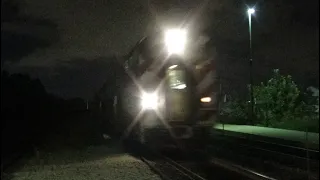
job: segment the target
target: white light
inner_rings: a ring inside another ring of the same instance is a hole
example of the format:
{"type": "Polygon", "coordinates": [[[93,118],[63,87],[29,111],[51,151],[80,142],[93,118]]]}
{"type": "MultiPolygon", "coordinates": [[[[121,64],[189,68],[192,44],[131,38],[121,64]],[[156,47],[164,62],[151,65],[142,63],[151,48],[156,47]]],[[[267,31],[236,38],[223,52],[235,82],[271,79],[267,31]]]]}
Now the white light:
{"type": "Polygon", "coordinates": [[[165,32],[165,44],[167,48],[169,54],[176,54],[180,55],[184,53],[186,42],[187,34],[186,30],[182,29],[170,29],[165,32]]]}
{"type": "Polygon", "coordinates": [[[143,109],[157,109],[158,105],[158,96],[154,93],[143,93],[141,100],[141,104],[143,109]]]}
{"type": "Polygon", "coordinates": [[[185,89],[187,87],[186,84],[182,84],[172,87],[172,89],[185,89]]]}
{"type": "Polygon", "coordinates": [[[201,102],[206,103],[212,102],[211,101],[211,97],[203,97],[202,99],[201,97],[201,102]]]}
{"type": "Polygon", "coordinates": [[[255,10],[253,8],[249,8],[251,9],[248,9],[248,13],[249,15],[254,14],[255,10]]]}
{"type": "Polygon", "coordinates": [[[169,69],[173,69],[177,67],[179,65],[173,65],[168,68],[169,69]]]}

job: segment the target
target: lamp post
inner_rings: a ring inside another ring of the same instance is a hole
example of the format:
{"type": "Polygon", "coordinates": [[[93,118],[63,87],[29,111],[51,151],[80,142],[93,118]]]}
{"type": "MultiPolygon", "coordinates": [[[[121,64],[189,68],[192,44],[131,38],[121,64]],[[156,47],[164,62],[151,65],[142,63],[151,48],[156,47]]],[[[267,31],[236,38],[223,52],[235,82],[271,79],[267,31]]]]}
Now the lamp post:
{"type": "Polygon", "coordinates": [[[250,118],[252,123],[253,123],[254,113],[254,103],[253,86],[253,69],[252,65],[253,61],[252,41],[252,27],[251,18],[253,13],[254,15],[255,10],[253,8],[249,8],[247,11],[248,15],[249,25],[249,32],[250,50],[249,60],[250,66],[250,98],[250,103],[251,107],[250,118]]]}

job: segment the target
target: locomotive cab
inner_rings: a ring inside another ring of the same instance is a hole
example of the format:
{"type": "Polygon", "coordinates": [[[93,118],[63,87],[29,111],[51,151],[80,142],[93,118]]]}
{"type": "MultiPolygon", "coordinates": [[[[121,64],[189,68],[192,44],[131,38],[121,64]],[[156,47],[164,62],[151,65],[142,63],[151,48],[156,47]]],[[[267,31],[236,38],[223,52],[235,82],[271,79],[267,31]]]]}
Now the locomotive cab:
{"type": "Polygon", "coordinates": [[[167,121],[170,126],[174,138],[189,138],[193,136],[192,126],[193,126],[198,105],[197,100],[198,98],[196,94],[195,83],[193,76],[192,68],[188,67],[182,59],[178,57],[173,57],[168,60],[169,63],[165,67],[165,75],[166,83],[165,87],[166,109],[166,117],[167,121]]]}
{"type": "MultiPolygon", "coordinates": [[[[210,92],[213,78],[210,73],[205,72],[205,76],[197,74],[197,63],[192,62],[177,54],[172,54],[163,56],[157,60],[148,57],[151,56],[142,56],[140,51],[138,55],[130,59],[130,62],[126,62],[124,67],[127,75],[125,80],[121,80],[118,91],[116,93],[114,106],[116,114],[113,124],[118,127],[120,132],[122,131],[123,137],[132,137],[142,142],[148,141],[148,137],[152,142],[164,142],[161,140],[168,139],[174,140],[181,139],[189,139],[193,138],[195,129],[198,129],[205,134],[204,128],[211,128],[213,124],[212,120],[204,120],[199,117],[202,106],[212,106],[207,102],[201,102],[200,100],[205,93],[210,92]]],[[[215,116],[217,114],[206,111],[206,113],[215,116]]],[[[180,52],[182,49],[175,49],[180,52]]]]}

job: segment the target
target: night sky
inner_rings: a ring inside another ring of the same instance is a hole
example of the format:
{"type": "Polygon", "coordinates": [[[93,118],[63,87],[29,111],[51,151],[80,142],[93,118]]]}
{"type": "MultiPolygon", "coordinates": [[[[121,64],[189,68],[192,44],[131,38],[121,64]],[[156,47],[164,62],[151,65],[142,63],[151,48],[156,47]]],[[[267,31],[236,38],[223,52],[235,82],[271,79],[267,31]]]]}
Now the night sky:
{"type": "MultiPolygon", "coordinates": [[[[32,24],[30,19],[44,19],[52,23],[42,25],[47,28],[45,33],[34,31],[39,36],[38,40],[22,40],[26,42],[40,42],[36,45],[26,45],[19,48],[5,57],[1,56],[2,68],[14,72],[26,72],[41,79],[47,90],[63,97],[77,97],[90,98],[102,85],[112,71],[108,64],[113,58],[124,54],[144,35],[155,29],[160,28],[175,21],[189,23],[191,27],[196,27],[206,33],[211,39],[210,46],[215,47],[222,62],[221,67],[232,74],[222,74],[230,79],[247,76],[246,61],[248,49],[248,29],[245,9],[247,5],[257,5],[257,14],[253,21],[253,29],[255,53],[255,58],[260,60],[256,63],[257,79],[264,80],[272,68],[280,68],[283,72],[292,74],[295,79],[306,86],[311,85],[318,86],[319,76],[319,18],[319,0],[311,0],[300,4],[295,1],[244,1],[232,0],[224,1],[220,0],[202,1],[186,0],[182,1],[164,0],[151,1],[145,0],[53,0],[49,1],[33,0],[19,1],[20,10],[19,17],[30,17],[23,23],[32,24]],[[17,57],[17,53],[22,55],[17,57]]],[[[7,40],[13,44],[22,44],[19,40],[7,40]]],[[[1,29],[1,38],[9,36],[1,29]]],[[[7,42],[5,50],[12,49],[7,42]]]]}

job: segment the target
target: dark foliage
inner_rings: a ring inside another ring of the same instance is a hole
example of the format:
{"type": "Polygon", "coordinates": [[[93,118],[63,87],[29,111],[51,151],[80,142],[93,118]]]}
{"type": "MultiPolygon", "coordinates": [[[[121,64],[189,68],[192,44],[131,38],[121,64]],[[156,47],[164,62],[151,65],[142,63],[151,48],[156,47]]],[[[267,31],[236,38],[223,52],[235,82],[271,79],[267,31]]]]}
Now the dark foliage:
{"type": "MultiPolygon", "coordinates": [[[[21,141],[25,143],[33,141],[36,143],[37,136],[47,130],[43,128],[47,122],[42,118],[45,114],[49,112],[50,106],[48,105],[49,97],[40,81],[37,79],[31,79],[28,75],[18,74],[9,75],[7,72],[2,72],[1,79],[1,107],[2,139],[2,143],[9,143],[15,146],[20,144],[21,141]]],[[[9,147],[7,146],[1,146],[4,147],[9,147]]]]}
{"type": "Polygon", "coordinates": [[[48,143],[48,138],[57,133],[64,131],[68,131],[68,126],[75,126],[62,117],[75,112],[78,113],[86,110],[85,101],[79,98],[65,100],[48,94],[39,79],[33,79],[24,74],[10,74],[5,71],[1,73],[1,122],[2,138],[1,143],[2,147],[2,151],[1,155],[3,164],[7,161],[11,161],[11,157],[31,150],[36,147],[39,148],[45,147],[48,143]]]}

